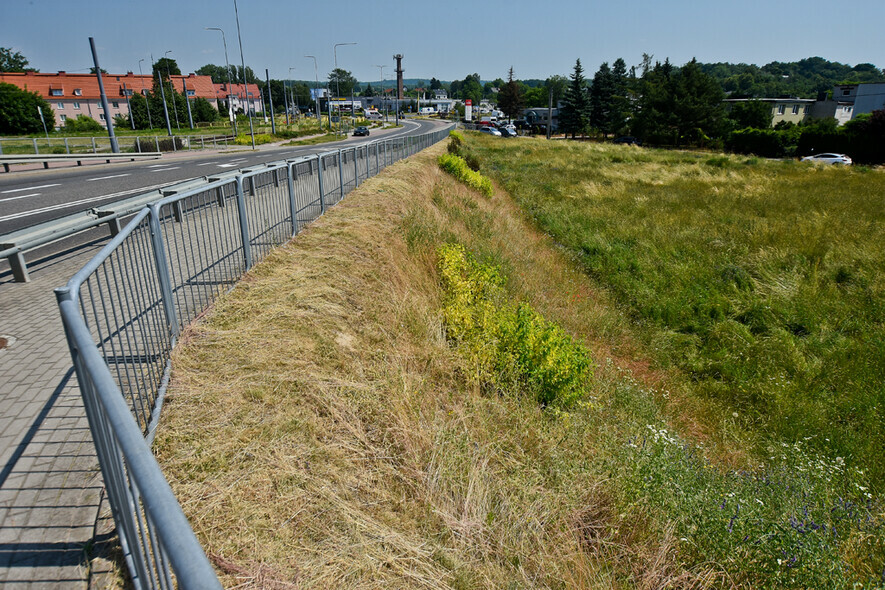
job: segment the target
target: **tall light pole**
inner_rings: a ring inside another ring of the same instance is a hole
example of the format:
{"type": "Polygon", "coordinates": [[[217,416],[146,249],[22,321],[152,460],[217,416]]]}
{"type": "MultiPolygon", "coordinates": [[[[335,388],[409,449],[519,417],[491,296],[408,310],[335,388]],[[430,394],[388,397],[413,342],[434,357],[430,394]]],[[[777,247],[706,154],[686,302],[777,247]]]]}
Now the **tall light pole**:
{"type": "MultiPolygon", "coordinates": [[[[161,95],[163,103],[165,119],[167,124],[167,131],[169,136],[172,137],[173,135],[171,128],[171,123],[168,114],[168,109],[165,96],[164,85],[160,74],[158,71],[158,76],[160,83],[161,95]]],[[[152,69],[153,73],[154,63],[153,58],[151,53],[152,69]]]]}
{"type": "MultiPolygon", "coordinates": [[[[387,66],[384,65],[376,65],[376,67],[379,67],[381,76],[381,98],[382,106],[384,106],[384,85],[383,68],[387,66]]],[[[385,121],[386,123],[388,118],[387,115],[387,110],[385,107],[385,121]]]]}
{"type": "MultiPolygon", "coordinates": [[[[339,43],[333,45],[334,65],[336,72],[336,98],[340,97],[340,90],[338,70],[337,57],[337,46],[356,45],[356,42],[349,42],[347,43],[339,43]]],[[[340,109],[336,104],[336,110],[338,114],[339,118],[339,127],[340,125],[340,109]]]]}
{"type": "Polygon", "coordinates": [[[318,81],[318,74],[316,57],[312,55],[306,55],[305,58],[311,58],[314,60],[315,70],[315,103],[316,115],[317,121],[321,124],[321,118],[319,106],[318,81]]]}
{"type": "Polygon", "coordinates": [[[173,51],[169,50],[164,53],[164,59],[167,59],[167,75],[170,81],[170,86],[173,94],[172,98],[174,114],[176,122],[176,126],[179,131],[180,129],[180,125],[177,113],[177,109],[176,102],[174,96],[175,96],[174,85],[171,79],[171,71],[169,65],[169,61],[165,56],[173,51]]]}
{"type": "MultiPolygon", "coordinates": [[[[297,69],[294,67],[289,67],[289,77],[288,81],[290,82],[289,95],[289,100],[294,102],[296,107],[298,106],[297,97],[294,96],[294,84],[291,83],[291,74],[292,70],[297,69]]],[[[295,119],[294,114],[295,114],[293,111],[293,119],[295,119]]],[[[300,116],[300,108],[298,113],[300,116]]]]}
{"type": "Polygon", "coordinates": [[[234,136],[237,136],[236,121],[232,109],[232,103],[231,98],[232,92],[231,71],[228,58],[225,33],[221,28],[213,27],[205,27],[204,30],[213,30],[220,31],[222,35],[225,55],[225,59],[228,82],[227,96],[228,110],[228,114],[232,124],[232,128],[234,136]]]}
{"type": "Polygon", "coordinates": [[[290,124],[289,113],[288,109],[287,86],[285,80],[283,83],[284,102],[284,106],[286,121],[286,125],[289,126],[290,124]]]}
{"type": "Polygon", "coordinates": [[[142,95],[145,100],[149,122],[149,128],[153,131],[152,121],[151,116],[150,109],[150,105],[146,95],[144,91],[144,85],[143,74],[141,66],[141,62],[145,61],[143,58],[139,60],[138,65],[142,84],[142,95]]]}
{"type": "Polygon", "coordinates": [[[236,0],[234,0],[235,12],[237,27],[237,31],[240,49],[241,61],[243,72],[244,83],[247,106],[247,110],[249,114],[249,118],[250,130],[252,149],[255,150],[255,137],[252,119],[252,111],[251,106],[248,102],[249,96],[246,75],[245,63],[244,59],[242,43],[237,4],[236,0]]]}

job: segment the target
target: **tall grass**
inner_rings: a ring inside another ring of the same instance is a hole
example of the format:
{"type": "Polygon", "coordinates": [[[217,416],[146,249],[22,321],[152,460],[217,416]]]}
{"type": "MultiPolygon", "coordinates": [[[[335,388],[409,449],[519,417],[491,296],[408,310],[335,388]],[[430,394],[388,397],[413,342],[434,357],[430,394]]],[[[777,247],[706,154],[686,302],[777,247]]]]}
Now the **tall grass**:
{"type": "Polygon", "coordinates": [[[158,456],[200,539],[228,585],[245,587],[462,588],[878,588],[885,565],[885,520],[881,500],[845,457],[820,457],[806,440],[767,443],[738,470],[723,465],[709,448],[677,433],[659,409],[674,380],[649,370],[612,300],[551,237],[535,230],[521,209],[500,191],[488,199],[439,170],[436,161],[444,149],[438,145],[371,178],[289,244],[271,254],[182,337],[156,445],[158,456]],[[583,397],[567,409],[534,403],[532,377],[497,380],[495,389],[482,388],[483,355],[462,353],[467,331],[456,329],[458,315],[471,330],[499,314],[529,304],[537,312],[531,323],[554,322],[594,356],[594,371],[583,384],[583,397]],[[465,247],[449,251],[449,270],[440,266],[440,252],[454,242],[465,247]],[[494,284],[494,297],[474,297],[484,284],[494,284]]]}
{"type": "Polygon", "coordinates": [[[687,376],[692,394],[720,409],[718,415],[708,417],[712,423],[735,416],[740,425],[775,441],[807,440],[809,446],[869,472],[879,490],[885,482],[885,302],[885,174],[881,171],[812,167],[805,164],[564,142],[522,141],[515,145],[470,135],[469,149],[483,161],[483,171],[497,178],[541,227],[572,252],[587,273],[605,288],[638,326],[647,350],[662,367],[677,368],[687,376]]]}

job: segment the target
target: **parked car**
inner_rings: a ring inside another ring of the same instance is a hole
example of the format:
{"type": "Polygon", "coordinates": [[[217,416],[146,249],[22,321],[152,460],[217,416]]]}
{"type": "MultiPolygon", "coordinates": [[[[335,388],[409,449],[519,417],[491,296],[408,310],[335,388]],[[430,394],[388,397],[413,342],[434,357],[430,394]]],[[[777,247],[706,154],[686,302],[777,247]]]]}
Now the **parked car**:
{"type": "Polygon", "coordinates": [[[831,164],[852,165],[852,159],[848,156],[844,154],[832,153],[822,153],[801,158],[801,161],[816,162],[831,164]]]}
{"type": "Polygon", "coordinates": [[[518,134],[513,126],[503,126],[498,128],[500,133],[503,137],[517,137],[518,134]]]}
{"type": "Polygon", "coordinates": [[[622,136],[613,140],[613,143],[617,144],[634,145],[641,146],[642,144],[640,140],[635,137],[631,136],[622,136]]]}
{"type": "Polygon", "coordinates": [[[493,127],[487,126],[483,126],[478,130],[482,133],[500,137],[502,135],[501,131],[493,127]]]}
{"type": "Polygon", "coordinates": [[[353,136],[369,136],[370,132],[368,128],[364,126],[359,126],[354,129],[353,136]]]}

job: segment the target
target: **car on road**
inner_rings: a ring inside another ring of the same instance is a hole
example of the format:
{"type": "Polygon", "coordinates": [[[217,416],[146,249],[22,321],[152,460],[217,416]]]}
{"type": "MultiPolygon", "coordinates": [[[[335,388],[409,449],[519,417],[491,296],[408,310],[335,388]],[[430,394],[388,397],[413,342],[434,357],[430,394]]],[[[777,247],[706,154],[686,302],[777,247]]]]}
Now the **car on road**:
{"type": "Polygon", "coordinates": [[[482,126],[479,131],[483,133],[498,137],[502,136],[502,132],[493,127],[487,126],[482,126]]]}
{"type": "Polygon", "coordinates": [[[499,127],[500,134],[504,137],[517,137],[518,134],[513,126],[503,126],[499,127]]]}
{"type": "Polygon", "coordinates": [[[370,134],[369,130],[367,127],[363,126],[359,126],[354,129],[353,136],[369,136],[370,134]]]}
{"type": "Polygon", "coordinates": [[[844,154],[834,153],[822,153],[801,158],[801,161],[806,162],[818,162],[830,164],[851,165],[853,160],[848,156],[844,154]]]}

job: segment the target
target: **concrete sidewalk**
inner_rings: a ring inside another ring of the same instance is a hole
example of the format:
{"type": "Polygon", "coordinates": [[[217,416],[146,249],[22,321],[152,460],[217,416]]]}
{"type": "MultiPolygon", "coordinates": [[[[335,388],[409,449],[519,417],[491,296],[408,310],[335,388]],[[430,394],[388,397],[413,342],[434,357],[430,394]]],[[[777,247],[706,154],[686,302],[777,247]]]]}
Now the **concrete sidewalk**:
{"type": "Polygon", "coordinates": [[[87,588],[95,578],[91,572],[90,553],[103,539],[96,536],[103,485],[52,289],[63,284],[101,247],[99,242],[72,252],[36,262],[31,267],[32,282],[14,283],[10,274],[0,275],[0,336],[7,342],[0,352],[0,584],[5,588],[87,588]]]}

